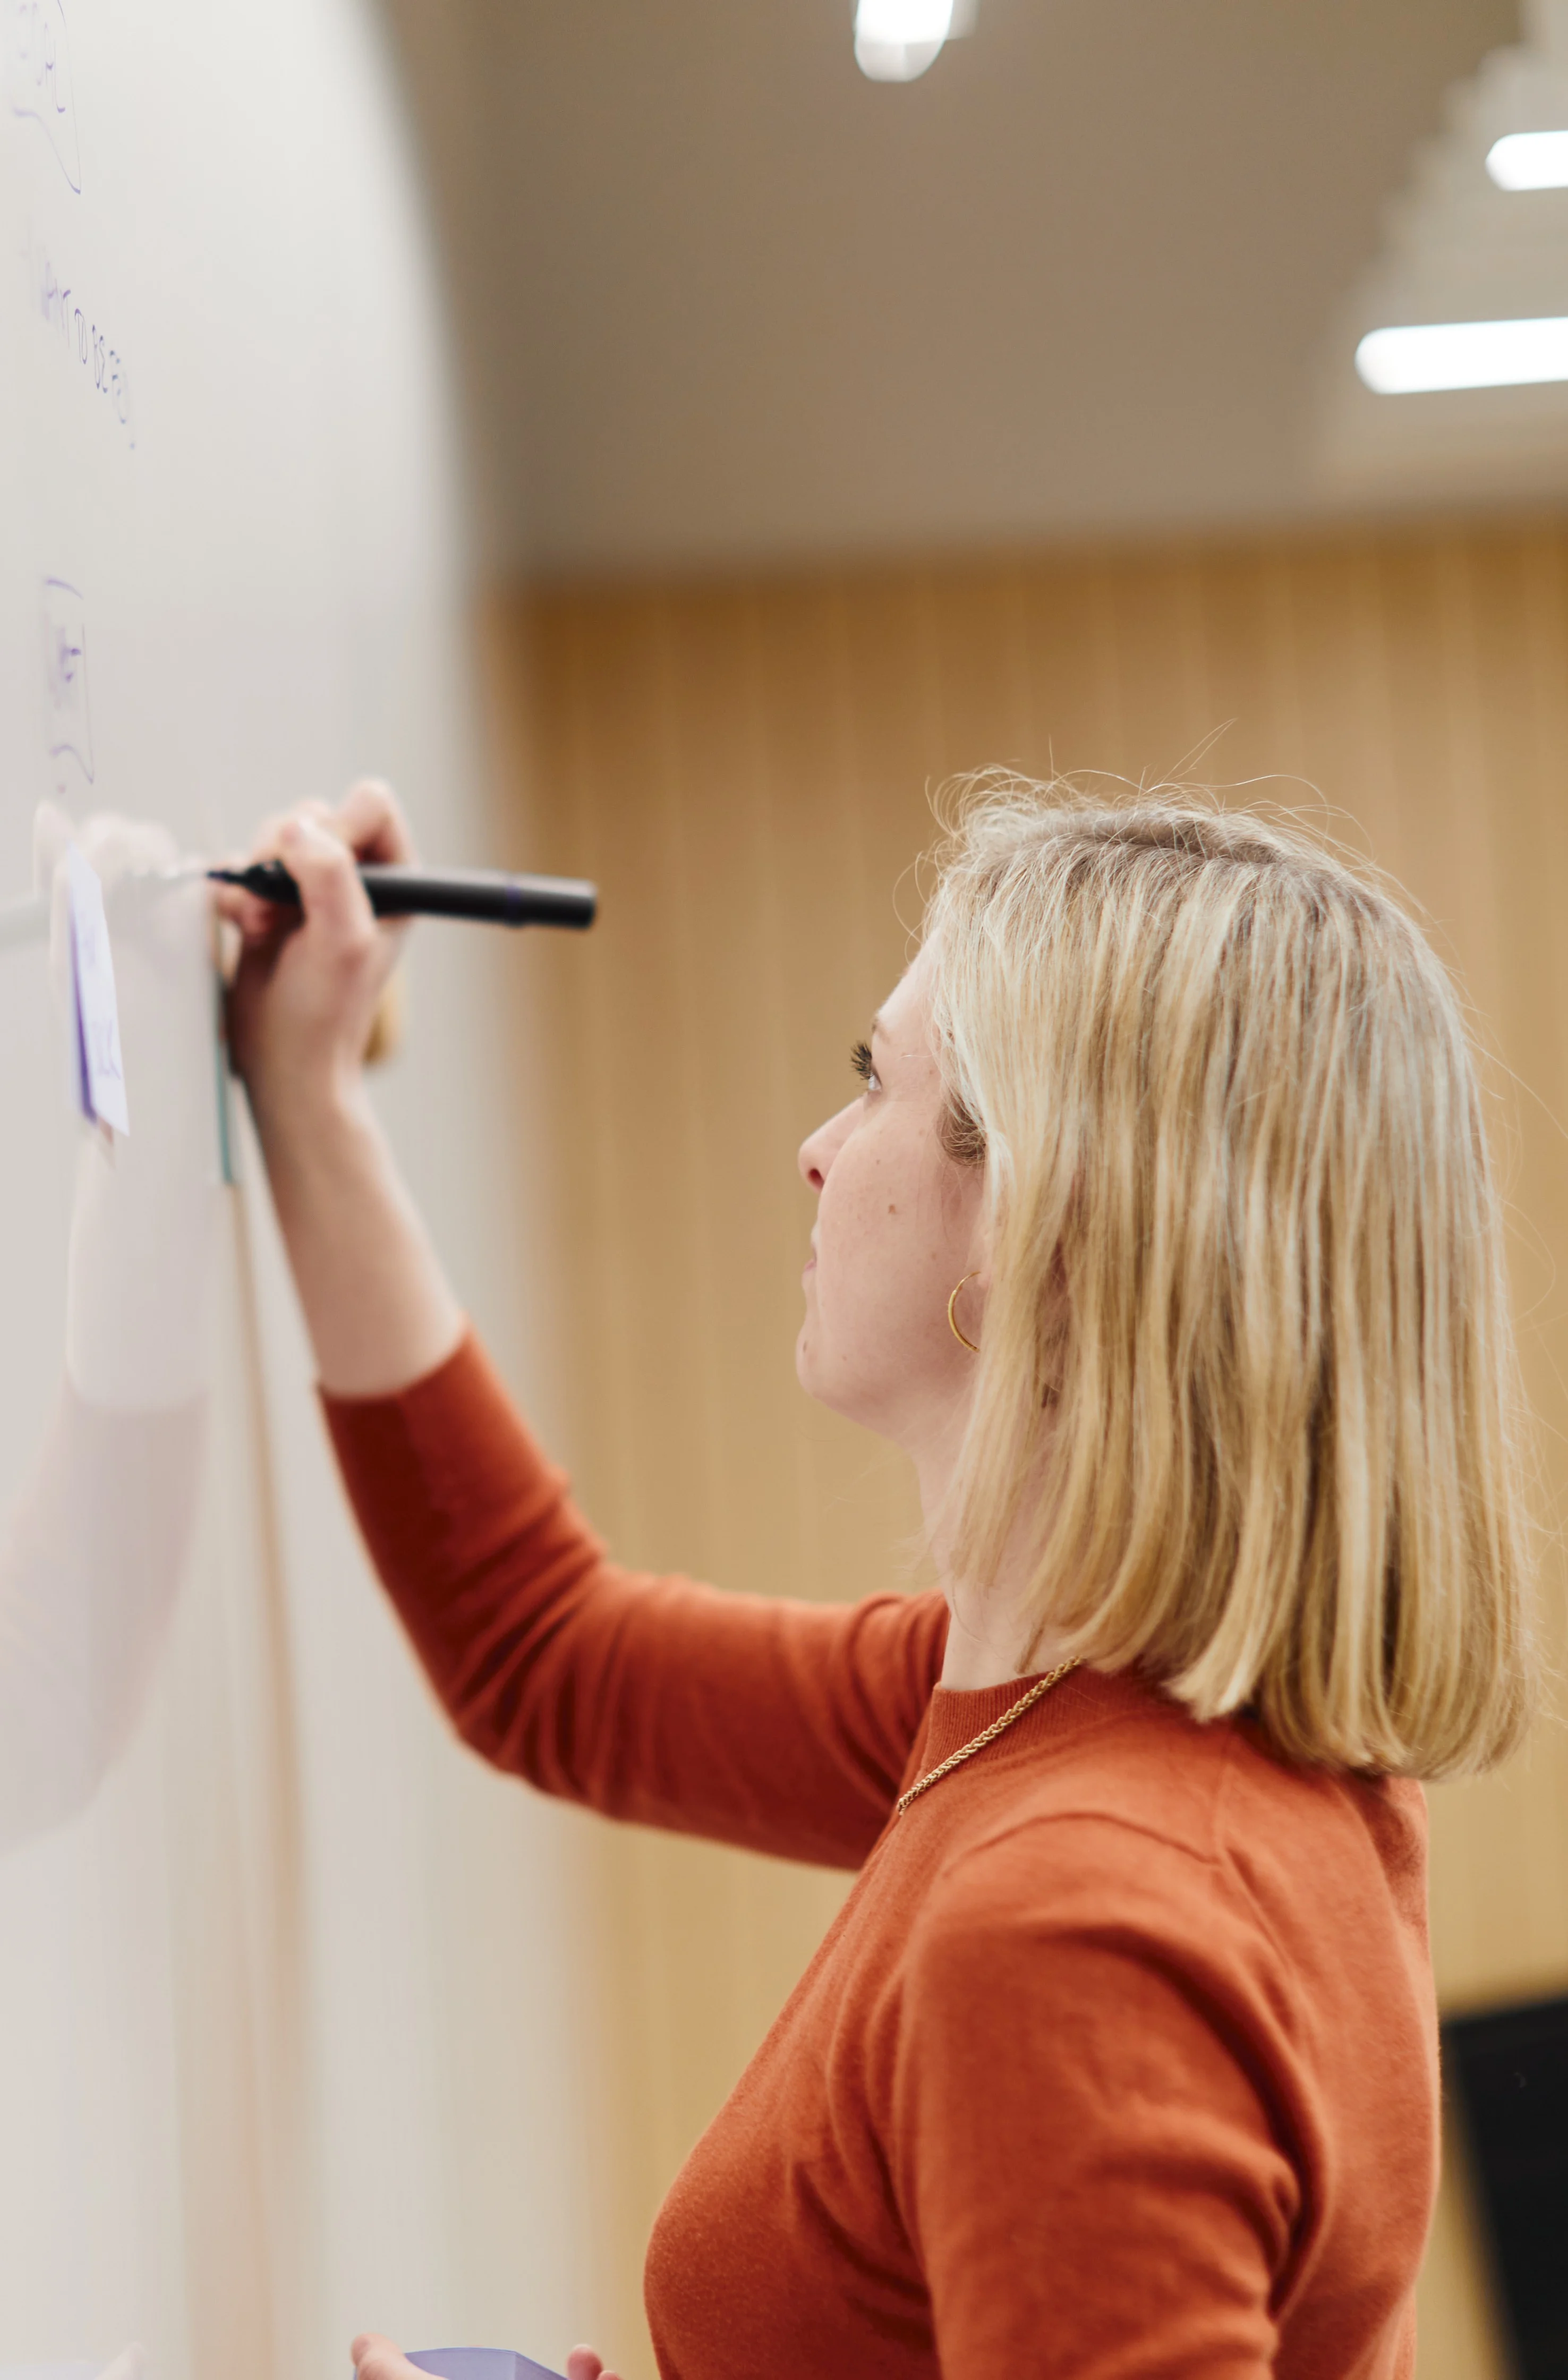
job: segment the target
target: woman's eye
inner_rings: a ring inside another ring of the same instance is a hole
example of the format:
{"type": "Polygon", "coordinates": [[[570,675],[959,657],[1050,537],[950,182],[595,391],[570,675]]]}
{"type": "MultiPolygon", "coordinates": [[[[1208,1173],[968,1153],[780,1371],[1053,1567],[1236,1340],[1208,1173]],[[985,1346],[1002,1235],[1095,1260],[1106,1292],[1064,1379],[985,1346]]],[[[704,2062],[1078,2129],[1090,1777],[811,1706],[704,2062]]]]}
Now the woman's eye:
{"type": "Polygon", "coordinates": [[[863,1041],[856,1044],[853,1049],[851,1061],[854,1070],[861,1078],[868,1089],[881,1087],[874,1064],[869,1046],[863,1041]]]}

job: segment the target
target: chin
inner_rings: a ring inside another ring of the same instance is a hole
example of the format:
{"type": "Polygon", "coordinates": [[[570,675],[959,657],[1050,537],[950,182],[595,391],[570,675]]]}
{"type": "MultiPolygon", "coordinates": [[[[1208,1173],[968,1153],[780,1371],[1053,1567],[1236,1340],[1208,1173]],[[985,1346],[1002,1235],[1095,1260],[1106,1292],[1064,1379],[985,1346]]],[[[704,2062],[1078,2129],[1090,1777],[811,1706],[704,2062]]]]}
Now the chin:
{"type": "Polygon", "coordinates": [[[845,1419],[884,1437],[888,1433],[869,1415],[867,1399],[841,1378],[834,1380],[831,1372],[826,1372],[803,1331],[796,1347],[796,1375],[802,1390],[814,1402],[845,1419]]]}

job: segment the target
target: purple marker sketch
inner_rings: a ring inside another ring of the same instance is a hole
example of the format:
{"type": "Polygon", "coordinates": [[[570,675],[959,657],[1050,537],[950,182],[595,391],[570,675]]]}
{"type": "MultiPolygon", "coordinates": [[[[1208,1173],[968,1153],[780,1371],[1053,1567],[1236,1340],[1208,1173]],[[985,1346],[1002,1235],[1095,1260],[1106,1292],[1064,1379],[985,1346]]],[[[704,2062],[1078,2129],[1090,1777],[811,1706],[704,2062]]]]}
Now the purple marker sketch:
{"type": "Polygon", "coordinates": [[[6,0],[6,90],[12,114],[38,121],[71,188],[79,195],[81,188],[79,149],[68,35],[62,0],[6,0]]]}
{"type": "Polygon", "coordinates": [[[91,784],[94,771],[85,646],[85,607],[80,590],[60,578],[44,581],[43,600],[47,701],[47,749],[52,759],[70,755],[91,784]]]}
{"type": "Polygon", "coordinates": [[[89,383],[125,431],[129,447],[135,449],[137,440],[128,367],[84,296],[70,280],[68,273],[41,238],[30,238],[29,269],[39,316],[53,334],[65,359],[76,362],[83,386],[89,383]]]}

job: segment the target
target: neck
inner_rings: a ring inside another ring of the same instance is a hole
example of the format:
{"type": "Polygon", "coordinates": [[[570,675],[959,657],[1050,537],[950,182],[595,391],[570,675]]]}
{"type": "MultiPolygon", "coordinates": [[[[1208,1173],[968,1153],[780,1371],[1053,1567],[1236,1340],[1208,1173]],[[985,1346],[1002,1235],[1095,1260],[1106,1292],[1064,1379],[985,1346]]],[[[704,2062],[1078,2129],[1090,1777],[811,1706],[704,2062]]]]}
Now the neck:
{"type": "Polygon", "coordinates": [[[926,1533],[951,1617],[940,1683],[958,1691],[976,1691],[1049,1670],[1066,1658],[1061,1638],[1054,1630],[1039,1631],[1031,1622],[1027,1609],[1027,1574],[1021,1550],[1005,1558],[996,1579],[983,1588],[957,1581],[942,1546],[944,1512],[959,1451],[949,1431],[923,1446],[913,1450],[926,1533]]]}

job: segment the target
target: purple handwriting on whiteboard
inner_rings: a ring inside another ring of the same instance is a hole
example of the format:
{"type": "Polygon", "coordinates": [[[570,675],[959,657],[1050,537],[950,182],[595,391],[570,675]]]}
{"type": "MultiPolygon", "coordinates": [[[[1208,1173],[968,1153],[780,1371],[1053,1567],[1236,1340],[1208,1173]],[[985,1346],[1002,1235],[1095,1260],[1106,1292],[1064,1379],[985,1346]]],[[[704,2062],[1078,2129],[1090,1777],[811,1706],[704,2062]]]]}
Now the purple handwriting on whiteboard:
{"type": "Polygon", "coordinates": [[[79,151],[68,35],[62,0],[5,0],[6,91],[12,112],[40,124],[71,188],[79,194],[81,188],[79,151]]]}
{"type": "Polygon", "coordinates": [[[94,773],[87,674],[85,612],[81,591],[61,578],[44,581],[43,598],[46,693],[47,748],[52,759],[73,758],[91,783],[94,773]]]}
{"type": "Polygon", "coordinates": [[[123,358],[79,292],[65,278],[42,243],[34,240],[31,257],[33,288],[39,314],[57,342],[62,355],[74,364],[124,430],[132,449],[136,442],[128,371],[123,358]]]}

